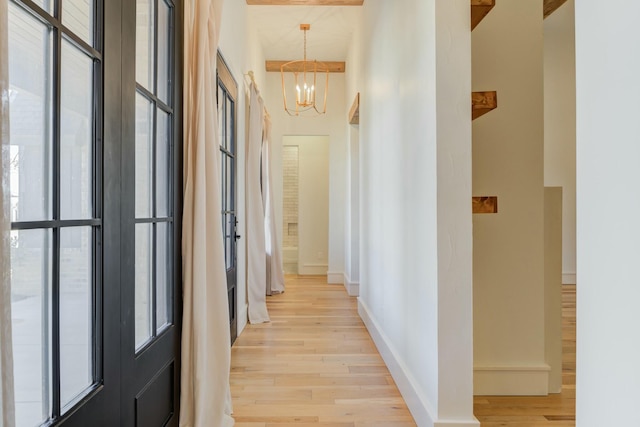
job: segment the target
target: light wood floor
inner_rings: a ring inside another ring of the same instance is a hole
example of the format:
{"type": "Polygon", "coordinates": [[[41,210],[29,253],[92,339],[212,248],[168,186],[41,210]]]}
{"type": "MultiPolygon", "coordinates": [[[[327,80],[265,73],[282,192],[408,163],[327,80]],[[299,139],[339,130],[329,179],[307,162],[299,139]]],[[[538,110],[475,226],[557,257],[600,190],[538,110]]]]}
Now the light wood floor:
{"type": "Polygon", "coordinates": [[[326,277],[305,278],[287,275],[287,289],[284,294],[268,297],[268,307],[272,323],[260,325],[249,325],[237,340],[232,349],[231,387],[236,427],[409,427],[416,425],[364,326],[357,313],[357,299],[348,297],[343,286],[326,284],[326,277]]]}
{"type": "MultiPolygon", "coordinates": [[[[272,323],[248,326],[232,347],[231,387],[236,427],[406,427],[416,425],[357,313],[356,299],[348,297],[342,286],[326,284],[326,278],[287,276],[287,292],[267,298],[272,323]]],[[[474,406],[475,414],[483,427],[575,427],[575,287],[564,287],[563,296],[564,384],[562,394],[545,397],[476,397],[474,406]]]]}
{"type": "Polygon", "coordinates": [[[563,290],[563,384],[562,393],[543,397],[475,397],[474,402],[474,414],[481,422],[481,427],[575,427],[576,335],[576,286],[564,285],[563,290]]]}

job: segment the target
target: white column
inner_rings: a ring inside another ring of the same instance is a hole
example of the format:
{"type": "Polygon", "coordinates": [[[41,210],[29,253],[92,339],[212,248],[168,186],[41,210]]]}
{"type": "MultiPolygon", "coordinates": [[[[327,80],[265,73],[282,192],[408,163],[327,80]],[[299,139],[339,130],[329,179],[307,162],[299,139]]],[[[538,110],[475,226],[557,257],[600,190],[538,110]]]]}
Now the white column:
{"type": "Polygon", "coordinates": [[[472,33],[473,91],[497,90],[498,108],[473,122],[473,196],[498,196],[498,213],[473,215],[473,271],[475,395],[547,395],[550,366],[545,361],[544,225],[544,90],[543,67],[543,2],[539,0],[496,1],[496,5],[472,33]]]}
{"type": "Polygon", "coordinates": [[[477,425],[473,415],[473,302],[472,295],[473,273],[473,242],[472,217],[470,201],[472,196],[472,133],[470,104],[471,82],[471,37],[469,29],[469,1],[436,0],[436,100],[437,134],[437,182],[438,282],[438,372],[439,376],[438,417],[442,424],[460,426],[477,425]],[[454,424],[453,420],[458,420],[459,424],[454,424]]]}
{"type": "Polygon", "coordinates": [[[473,414],[473,363],[471,172],[471,38],[468,0],[409,0],[398,2],[367,0],[364,5],[360,123],[360,205],[361,255],[359,311],[419,426],[475,427],[479,425],[473,414]]]}
{"type": "Polygon", "coordinates": [[[640,387],[640,335],[637,330],[640,323],[640,276],[638,268],[640,257],[640,59],[638,51],[640,44],[640,3],[626,0],[581,0],[576,2],[577,141],[577,277],[579,289],[577,295],[577,425],[581,427],[622,426],[640,426],[640,387]]]}

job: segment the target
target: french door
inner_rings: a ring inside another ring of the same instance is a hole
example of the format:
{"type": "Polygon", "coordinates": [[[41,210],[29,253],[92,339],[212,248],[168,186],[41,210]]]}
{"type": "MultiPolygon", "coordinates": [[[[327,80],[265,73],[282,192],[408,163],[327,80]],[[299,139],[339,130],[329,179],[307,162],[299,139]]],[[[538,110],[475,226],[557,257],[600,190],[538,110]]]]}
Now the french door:
{"type": "Polygon", "coordinates": [[[240,237],[237,233],[236,188],[236,103],[238,92],[237,84],[233,78],[222,56],[218,53],[217,60],[217,100],[221,162],[221,172],[222,224],[225,241],[225,259],[226,265],[230,331],[232,345],[237,336],[237,241],[240,237]]]}
{"type": "Polygon", "coordinates": [[[168,0],[9,0],[10,141],[12,315],[17,426],[161,426],[177,424],[179,375],[180,239],[181,170],[180,85],[181,59],[177,35],[181,29],[181,4],[168,0]]]}

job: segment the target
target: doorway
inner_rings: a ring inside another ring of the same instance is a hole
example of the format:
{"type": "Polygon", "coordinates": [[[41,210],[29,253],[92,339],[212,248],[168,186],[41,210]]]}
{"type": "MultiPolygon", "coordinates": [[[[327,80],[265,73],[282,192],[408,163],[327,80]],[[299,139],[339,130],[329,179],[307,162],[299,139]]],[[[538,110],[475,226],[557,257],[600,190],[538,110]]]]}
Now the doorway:
{"type": "Polygon", "coordinates": [[[329,220],[329,136],[283,136],[283,260],[286,273],[305,275],[326,275],[328,270],[329,220]]]}

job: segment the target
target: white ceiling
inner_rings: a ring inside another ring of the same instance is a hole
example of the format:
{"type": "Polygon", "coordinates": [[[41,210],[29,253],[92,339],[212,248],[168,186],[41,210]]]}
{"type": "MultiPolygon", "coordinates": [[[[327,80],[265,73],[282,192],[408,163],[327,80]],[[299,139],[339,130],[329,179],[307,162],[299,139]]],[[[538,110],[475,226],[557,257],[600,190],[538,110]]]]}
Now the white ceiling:
{"type": "Polygon", "coordinates": [[[266,60],[289,60],[302,59],[303,53],[303,33],[298,26],[303,23],[311,24],[311,30],[307,32],[307,58],[323,61],[345,61],[347,54],[348,48],[361,8],[357,6],[248,6],[250,21],[256,30],[261,41],[266,60]]]}

